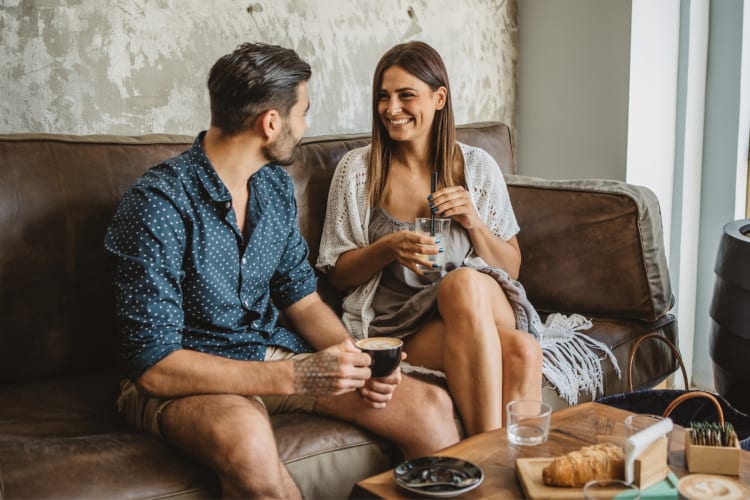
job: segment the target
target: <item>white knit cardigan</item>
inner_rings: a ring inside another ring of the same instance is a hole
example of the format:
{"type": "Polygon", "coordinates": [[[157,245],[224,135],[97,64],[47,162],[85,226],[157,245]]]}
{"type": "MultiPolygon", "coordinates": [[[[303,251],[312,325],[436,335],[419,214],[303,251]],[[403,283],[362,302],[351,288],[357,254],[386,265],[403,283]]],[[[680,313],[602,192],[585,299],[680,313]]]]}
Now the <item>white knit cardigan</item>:
{"type": "MultiPolygon", "coordinates": [[[[464,260],[463,265],[487,272],[496,278],[513,304],[518,327],[534,335],[540,342],[543,354],[543,373],[564,400],[571,405],[577,404],[579,391],[587,391],[595,399],[598,392],[603,392],[603,372],[596,350],[603,352],[613,365],[619,378],[620,370],[616,359],[608,346],[582,333],[592,327],[592,322],[580,315],[551,314],[543,325],[520,284],[509,277],[505,271],[491,268],[473,252],[464,260]]],[[[366,194],[367,165],[369,161],[370,146],[349,151],[342,159],[337,167],[331,184],[319,255],[316,267],[325,273],[334,267],[339,256],[344,252],[369,245],[368,232],[370,209],[366,194]]],[[[501,171],[492,157],[482,149],[460,144],[464,158],[466,183],[479,216],[494,234],[506,240],[518,233],[519,229],[511,204],[506,184],[501,171]]],[[[372,302],[382,274],[378,273],[367,282],[348,291],[343,303],[342,321],[355,339],[366,337],[369,325],[374,316],[372,302]]],[[[444,374],[420,367],[409,367],[408,371],[422,371],[444,376],[444,374]]]]}
{"type": "MultiPolygon", "coordinates": [[[[368,230],[370,218],[370,207],[367,199],[366,184],[370,152],[370,145],[349,151],[338,164],[331,183],[325,220],[316,267],[325,273],[334,267],[340,255],[351,250],[369,245],[368,230]]],[[[495,161],[485,150],[459,143],[464,159],[464,171],[467,187],[479,216],[493,233],[507,241],[519,231],[503,174],[495,161]]],[[[366,337],[369,326],[374,317],[372,302],[382,274],[378,273],[369,281],[350,290],[344,299],[342,320],[354,339],[366,337]]],[[[464,262],[465,266],[477,268],[487,266],[481,258],[472,253],[464,262]]]]}

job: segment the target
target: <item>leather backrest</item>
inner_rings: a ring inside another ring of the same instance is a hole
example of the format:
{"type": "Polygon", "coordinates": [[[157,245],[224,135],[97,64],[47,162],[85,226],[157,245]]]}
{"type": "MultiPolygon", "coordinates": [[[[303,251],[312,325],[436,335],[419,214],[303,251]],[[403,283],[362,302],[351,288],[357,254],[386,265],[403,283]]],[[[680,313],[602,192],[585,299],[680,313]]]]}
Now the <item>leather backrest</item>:
{"type": "Polygon", "coordinates": [[[540,312],[580,313],[589,316],[653,322],[663,317],[674,305],[664,246],[659,204],[655,194],[647,188],[615,180],[551,180],[515,175],[506,177],[514,210],[521,229],[518,236],[523,258],[519,279],[524,286],[531,301],[540,312]]]}
{"type": "MultiPolygon", "coordinates": [[[[18,380],[113,366],[116,362],[117,343],[109,264],[103,249],[104,234],[122,194],[146,169],[187,149],[193,141],[192,137],[174,135],[153,135],[137,137],[17,134],[0,137],[0,381],[18,380]]],[[[330,180],[338,161],[346,151],[369,143],[365,134],[305,138],[295,164],[287,169],[294,180],[301,229],[309,244],[313,263],[317,256],[330,180]]],[[[514,165],[509,130],[501,123],[481,123],[459,127],[458,139],[463,142],[482,147],[495,157],[505,173],[514,173],[514,165]]],[[[320,279],[322,296],[339,311],[341,295],[320,279]]]]}

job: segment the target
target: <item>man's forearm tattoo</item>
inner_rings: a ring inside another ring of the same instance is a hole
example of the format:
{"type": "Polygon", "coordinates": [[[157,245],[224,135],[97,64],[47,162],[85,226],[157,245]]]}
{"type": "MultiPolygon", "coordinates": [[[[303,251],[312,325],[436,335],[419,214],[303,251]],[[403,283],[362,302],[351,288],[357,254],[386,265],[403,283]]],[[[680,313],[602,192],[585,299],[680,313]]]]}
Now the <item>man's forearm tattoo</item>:
{"type": "Polygon", "coordinates": [[[333,394],[337,387],[336,384],[339,378],[339,363],[337,358],[334,354],[327,352],[320,352],[294,362],[295,392],[316,396],[327,396],[333,394]]]}

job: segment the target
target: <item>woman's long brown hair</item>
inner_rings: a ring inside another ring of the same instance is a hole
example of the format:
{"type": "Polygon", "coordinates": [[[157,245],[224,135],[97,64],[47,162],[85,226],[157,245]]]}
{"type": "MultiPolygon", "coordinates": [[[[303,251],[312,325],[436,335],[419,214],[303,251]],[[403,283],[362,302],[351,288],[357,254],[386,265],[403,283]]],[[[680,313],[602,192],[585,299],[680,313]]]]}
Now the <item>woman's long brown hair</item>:
{"type": "Polygon", "coordinates": [[[456,133],[449,82],[446,67],[439,53],[429,45],[419,40],[396,45],[384,54],[376,67],[373,78],[372,101],[372,146],[368,170],[367,189],[368,200],[371,206],[379,206],[384,200],[386,181],[395,144],[382,122],[378,112],[379,94],[382,83],[383,73],[392,66],[398,66],[427,84],[434,92],[441,86],[446,87],[446,102],[442,109],[436,111],[430,142],[430,160],[438,174],[438,188],[453,186],[463,182],[463,178],[454,169],[455,162],[460,156],[459,148],[456,140],[456,133]]]}

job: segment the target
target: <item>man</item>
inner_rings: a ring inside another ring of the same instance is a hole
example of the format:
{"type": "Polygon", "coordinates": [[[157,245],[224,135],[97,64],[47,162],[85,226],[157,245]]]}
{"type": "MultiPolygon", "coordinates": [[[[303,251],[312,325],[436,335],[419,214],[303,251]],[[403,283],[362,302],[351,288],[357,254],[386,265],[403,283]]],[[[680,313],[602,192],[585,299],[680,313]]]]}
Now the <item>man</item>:
{"type": "Polygon", "coordinates": [[[197,137],[191,149],[149,170],[126,192],[106,236],[105,249],[114,257],[118,315],[123,335],[123,355],[128,377],[123,380],[118,406],[133,427],[160,436],[213,468],[220,478],[223,496],[299,498],[299,491],[279,459],[268,415],[285,411],[309,411],[348,420],[396,442],[406,457],[421,456],[458,441],[451,401],[443,390],[396,373],[382,379],[370,379],[369,356],[354,347],[343,325],[317,295],[315,274],[308,262],[308,250],[297,225],[292,181],[279,165],[289,165],[306,127],[310,67],[291,50],[260,44],[244,44],[215,62],[208,79],[211,107],[211,126],[197,137]],[[276,324],[281,309],[291,329],[276,324]]]}

